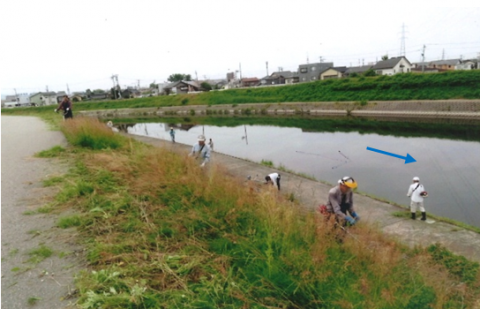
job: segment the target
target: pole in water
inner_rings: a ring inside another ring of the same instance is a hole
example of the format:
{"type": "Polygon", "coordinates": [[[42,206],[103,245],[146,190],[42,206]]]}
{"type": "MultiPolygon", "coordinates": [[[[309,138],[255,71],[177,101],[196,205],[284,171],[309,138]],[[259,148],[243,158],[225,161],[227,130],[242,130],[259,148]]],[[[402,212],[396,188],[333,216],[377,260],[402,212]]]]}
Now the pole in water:
{"type": "Polygon", "coordinates": [[[338,152],[344,157],[349,160],[351,160],[346,156],[339,150],[338,152]]]}

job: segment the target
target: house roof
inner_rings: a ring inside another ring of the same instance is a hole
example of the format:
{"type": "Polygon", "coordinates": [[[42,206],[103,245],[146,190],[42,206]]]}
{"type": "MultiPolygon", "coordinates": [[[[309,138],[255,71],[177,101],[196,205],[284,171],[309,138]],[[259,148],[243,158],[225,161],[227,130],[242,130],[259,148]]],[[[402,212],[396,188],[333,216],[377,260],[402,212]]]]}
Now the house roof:
{"type": "Polygon", "coordinates": [[[259,79],[255,77],[251,78],[242,78],[241,81],[244,82],[252,82],[259,81],[259,79]]]}
{"type": "Polygon", "coordinates": [[[55,96],[56,94],[56,93],[52,91],[53,92],[38,92],[31,95],[28,97],[30,98],[37,95],[51,96],[55,96]]]}
{"type": "Polygon", "coordinates": [[[344,72],[348,69],[347,68],[346,66],[341,66],[343,67],[330,67],[325,69],[320,72],[320,74],[322,74],[328,70],[332,69],[336,71],[342,73],[346,73],[344,72]]]}
{"type": "Polygon", "coordinates": [[[373,67],[370,65],[365,65],[367,66],[362,66],[350,67],[344,72],[348,74],[357,73],[361,73],[365,72],[373,67]]]}
{"type": "Polygon", "coordinates": [[[432,65],[455,65],[461,63],[461,60],[459,59],[448,59],[450,60],[446,60],[430,61],[429,64],[432,65]]]}
{"type": "Polygon", "coordinates": [[[276,77],[281,76],[285,78],[290,78],[294,77],[296,73],[295,72],[287,71],[277,71],[279,72],[274,72],[269,76],[272,77],[276,77]]]}
{"type": "Polygon", "coordinates": [[[375,70],[380,69],[390,69],[394,67],[400,62],[402,58],[406,58],[402,56],[403,57],[393,57],[387,60],[380,61],[371,68],[375,70]]]}
{"type": "Polygon", "coordinates": [[[180,80],[182,81],[177,81],[166,85],[166,86],[162,87],[165,89],[170,89],[177,86],[182,83],[188,85],[192,86],[196,88],[200,88],[200,84],[199,86],[196,81],[188,81],[180,80]]]}

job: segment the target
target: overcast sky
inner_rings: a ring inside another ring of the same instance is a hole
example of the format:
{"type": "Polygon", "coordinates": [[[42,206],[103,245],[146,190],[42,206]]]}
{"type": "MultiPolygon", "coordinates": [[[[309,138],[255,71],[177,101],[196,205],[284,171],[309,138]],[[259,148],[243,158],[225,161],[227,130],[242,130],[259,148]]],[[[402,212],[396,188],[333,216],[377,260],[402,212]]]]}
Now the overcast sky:
{"type": "Polygon", "coordinates": [[[436,1],[437,7],[422,5],[417,1],[387,1],[255,0],[234,1],[222,0],[185,1],[63,0],[2,0],[0,24],[1,40],[1,95],[19,93],[45,91],[46,87],[51,91],[67,91],[67,83],[71,91],[83,91],[87,89],[108,88],[112,86],[111,74],[117,74],[121,86],[148,85],[153,82],[164,82],[172,73],[182,73],[203,79],[224,78],[227,72],[241,69],[243,77],[264,77],[267,72],[271,73],[281,67],[285,70],[296,71],[299,64],[318,62],[333,62],[335,66],[355,66],[377,61],[384,55],[400,56],[403,36],[406,56],[410,62],[419,62],[424,44],[426,61],[457,58],[480,58],[480,7],[473,7],[479,1],[436,1]]]}

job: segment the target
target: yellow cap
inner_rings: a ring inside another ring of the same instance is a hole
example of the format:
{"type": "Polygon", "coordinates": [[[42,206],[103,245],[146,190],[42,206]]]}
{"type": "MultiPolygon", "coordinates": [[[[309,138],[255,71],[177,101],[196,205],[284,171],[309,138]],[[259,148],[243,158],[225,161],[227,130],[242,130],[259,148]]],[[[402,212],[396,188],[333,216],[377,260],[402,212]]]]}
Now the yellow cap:
{"type": "Polygon", "coordinates": [[[356,188],[357,187],[357,183],[352,177],[346,176],[345,176],[338,182],[352,189],[356,188]]]}

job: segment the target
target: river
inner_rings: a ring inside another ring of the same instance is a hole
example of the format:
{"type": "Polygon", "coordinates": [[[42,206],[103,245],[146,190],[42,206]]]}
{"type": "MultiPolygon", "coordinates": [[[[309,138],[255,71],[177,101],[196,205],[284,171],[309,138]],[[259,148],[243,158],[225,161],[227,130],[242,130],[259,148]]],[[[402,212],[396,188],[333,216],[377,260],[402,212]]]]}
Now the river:
{"type": "MultiPolygon", "coordinates": [[[[359,191],[403,205],[408,206],[411,200],[405,195],[414,176],[418,176],[429,194],[425,201],[426,212],[466,223],[480,228],[480,142],[421,137],[401,137],[372,134],[361,134],[357,132],[306,132],[298,128],[257,125],[241,125],[234,127],[221,127],[210,125],[189,126],[182,130],[178,124],[175,128],[177,142],[187,144],[195,143],[198,135],[203,134],[214,141],[214,150],[226,154],[260,163],[263,160],[273,162],[275,167],[282,166],[289,170],[311,176],[333,184],[343,176],[352,176],[359,184],[359,191]],[[406,164],[401,159],[369,151],[369,147],[404,156],[408,153],[418,162],[406,164]]],[[[131,124],[127,129],[128,133],[170,140],[169,131],[170,124],[156,122],[131,124]]]]}

